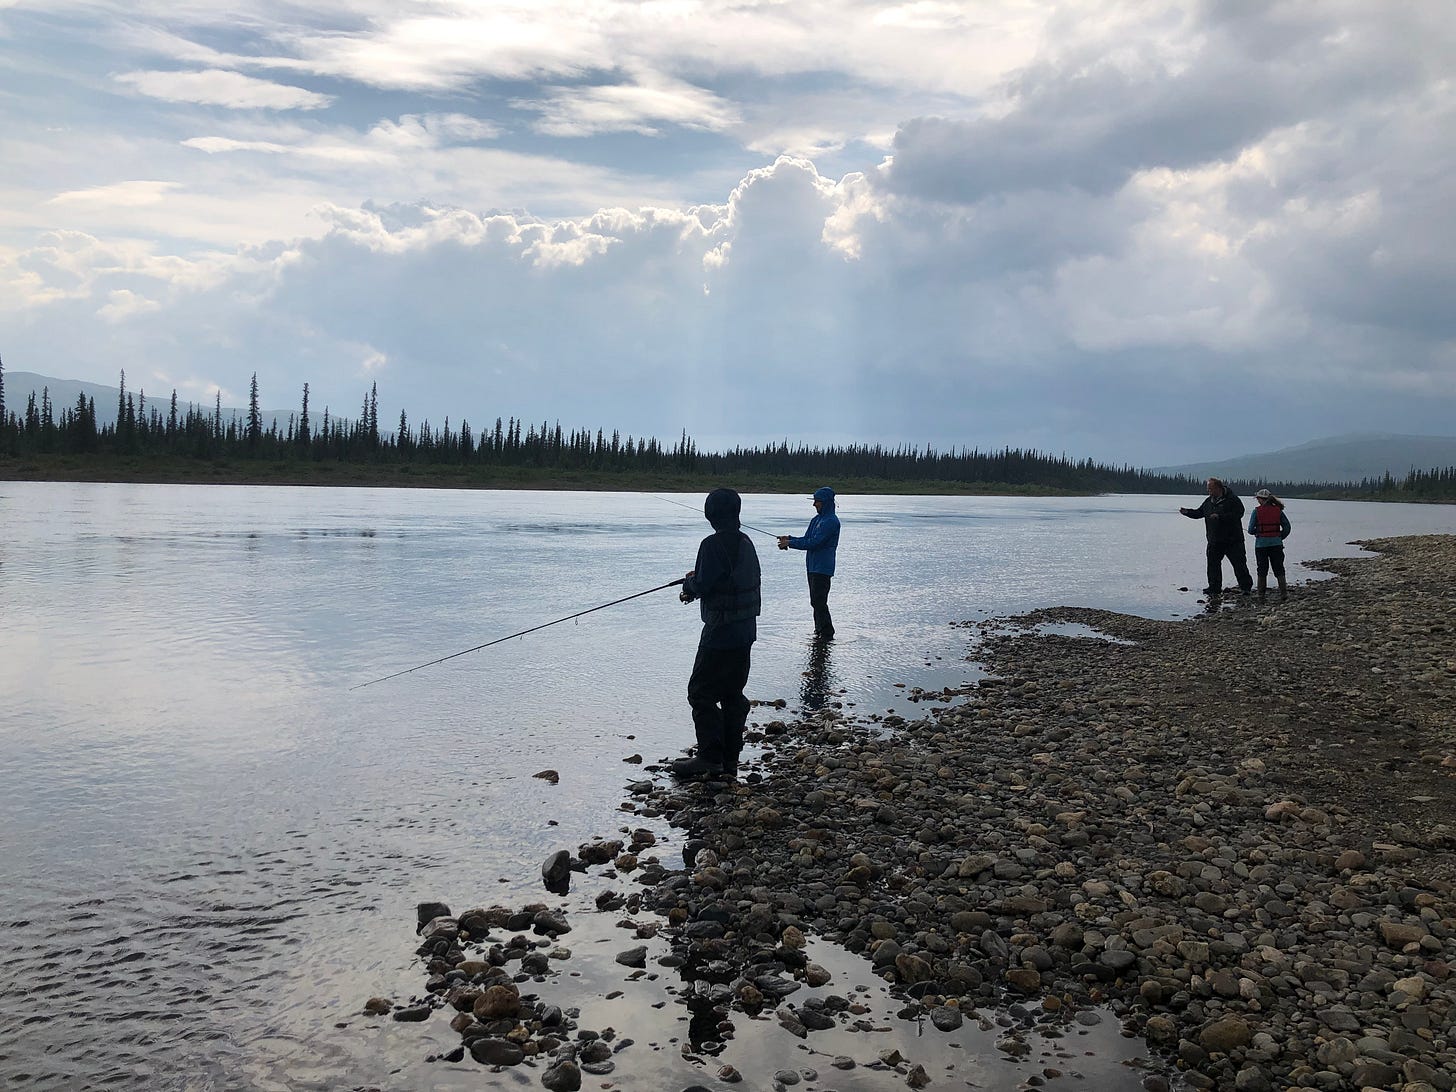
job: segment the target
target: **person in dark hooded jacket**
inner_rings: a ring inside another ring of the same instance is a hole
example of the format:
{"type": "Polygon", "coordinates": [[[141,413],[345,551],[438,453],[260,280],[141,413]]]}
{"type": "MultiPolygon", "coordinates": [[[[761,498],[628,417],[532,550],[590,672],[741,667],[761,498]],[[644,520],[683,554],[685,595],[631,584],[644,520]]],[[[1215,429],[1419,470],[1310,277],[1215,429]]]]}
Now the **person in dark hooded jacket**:
{"type": "Polygon", "coordinates": [[[682,778],[736,776],[749,704],[744,692],[750,669],[750,652],[757,635],[756,619],[761,609],[759,560],[752,542],[740,529],[741,497],[733,490],[719,487],[707,496],[703,512],[715,531],[700,543],[694,569],[686,574],[680,598],[683,602],[699,601],[703,627],[687,691],[697,740],[696,755],[672,763],[673,774],[682,778]]]}
{"type": "Polygon", "coordinates": [[[1206,551],[1208,586],[1203,589],[1205,594],[1216,598],[1222,594],[1222,561],[1226,556],[1230,562],[1241,592],[1248,595],[1254,583],[1248,568],[1243,526],[1244,504],[1219,478],[1211,477],[1206,482],[1208,495],[1198,508],[1183,507],[1178,510],[1185,517],[1204,520],[1207,544],[1206,551]]]}

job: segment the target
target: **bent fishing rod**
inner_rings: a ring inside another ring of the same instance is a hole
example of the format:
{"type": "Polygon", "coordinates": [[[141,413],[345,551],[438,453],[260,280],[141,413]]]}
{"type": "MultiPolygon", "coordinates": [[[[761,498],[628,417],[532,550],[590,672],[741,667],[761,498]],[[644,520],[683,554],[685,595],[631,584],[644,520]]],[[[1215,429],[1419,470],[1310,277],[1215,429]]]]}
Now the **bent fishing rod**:
{"type": "Polygon", "coordinates": [[[499,638],[484,643],[389,675],[350,687],[350,691],[385,681],[457,658],[549,627],[567,621],[659,591],[684,584],[684,579],[680,578],[671,582],[583,610],[573,614],[499,638]]]}
{"type": "MultiPolygon", "coordinates": [[[[681,507],[694,512],[701,516],[702,512],[699,508],[654,494],[646,494],[658,500],[681,507]]],[[[761,533],[777,540],[780,536],[772,532],[740,522],[741,527],[761,533]]]]}

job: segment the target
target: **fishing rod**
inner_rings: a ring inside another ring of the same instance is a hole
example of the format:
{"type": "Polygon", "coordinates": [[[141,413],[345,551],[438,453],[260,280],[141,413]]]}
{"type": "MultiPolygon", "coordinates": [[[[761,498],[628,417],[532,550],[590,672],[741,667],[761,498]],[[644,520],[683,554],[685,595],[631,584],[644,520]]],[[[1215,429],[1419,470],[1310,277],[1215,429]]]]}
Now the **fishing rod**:
{"type": "MultiPolygon", "coordinates": [[[[687,509],[701,515],[703,514],[700,509],[696,507],[664,497],[659,496],[655,494],[647,494],[655,499],[687,509]]],[[[780,536],[772,532],[744,523],[740,522],[740,526],[749,530],[755,531],[773,538],[777,540],[780,536]]]]}
{"type": "Polygon", "coordinates": [[[535,632],[556,624],[573,619],[659,591],[684,584],[684,579],[680,578],[671,582],[627,596],[503,637],[498,638],[465,650],[458,652],[364,683],[349,688],[350,691],[385,681],[490,647],[497,644],[535,632]]]}

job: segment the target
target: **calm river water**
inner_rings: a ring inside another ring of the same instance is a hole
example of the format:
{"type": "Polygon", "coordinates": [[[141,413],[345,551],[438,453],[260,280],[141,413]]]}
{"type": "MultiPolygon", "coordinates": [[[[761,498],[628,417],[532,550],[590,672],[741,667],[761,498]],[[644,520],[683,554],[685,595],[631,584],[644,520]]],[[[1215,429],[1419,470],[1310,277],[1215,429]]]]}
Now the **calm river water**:
{"type": "MultiPolygon", "coordinates": [[[[682,576],[708,526],[691,512],[650,495],[2,483],[0,490],[0,1086],[51,1088],[461,1088],[537,1086],[537,1077],[426,1060],[458,1043],[442,1015],[417,1025],[359,1016],[367,997],[417,995],[424,979],[414,953],[414,903],[437,898],[455,907],[542,900],[539,866],[549,852],[619,831],[632,753],[654,762],[691,741],[684,692],[699,624],[669,590],[363,690],[356,684],[682,576]],[[561,772],[556,786],[530,776],[548,766],[561,772]]],[[[1202,577],[1202,528],[1174,511],[1195,498],[1122,496],[1085,499],[842,498],[844,533],[831,603],[839,636],[823,669],[808,676],[810,623],[801,553],[782,554],[761,534],[765,605],[749,696],[797,705],[826,688],[864,713],[908,708],[897,683],[937,688],[971,678],[966,632],[947,623],[1067,603],[1166,617],[1193,614],[1202,577]]],[[[611,1023],[639,1043],[619,1056],[618,1087],[675,1088],[712,1076],[679,1053],[684,1015],[648,982],[629,989],[609,956],[627,945],[611,914],[590,922],[590,887],[568,897],[571,989],[585,1028],[611,1023]]],[[[1294,501],[1290,561],[1355,553],[1349,539],[1456,529],[1456,508],[1294,501]]],[[[1029,1071],[975,1053],[986,1044],[907,1027],[879,1041],[947,1066],[982,1088],[1014,1087],[1029,1071]]],[[[748,1024],[724,1055],[759,1089],[775,1069],[815,1062],[767,1021],[748,1024]]],[[[1045,1049],[1107,1088],[1138,1087],[1112,1025],[1045,1049]]],[[[813,511],[807,498],[748,496],[743,519],[770,532],[800,533],[813,511]]],[[[833,1080],[840,1090],[892,1087],[864,1069],[833,1080]]],[[[820,950],[842,979],[854,979],[857,962],[820,950]]],[[[664,828],[664,860],[677,851],[664,828]]]]}

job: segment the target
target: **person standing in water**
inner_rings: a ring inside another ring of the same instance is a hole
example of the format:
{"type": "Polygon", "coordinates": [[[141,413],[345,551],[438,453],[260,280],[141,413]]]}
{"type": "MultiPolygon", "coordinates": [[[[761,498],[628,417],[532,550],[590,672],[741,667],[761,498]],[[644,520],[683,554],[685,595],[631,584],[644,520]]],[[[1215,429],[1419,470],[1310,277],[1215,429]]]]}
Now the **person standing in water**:
{"type": "Polygon", "coordinates": [[[1207,596],[1218,597],[1222,595],[1222,562],[1225,556],[1230,561],[1241,592],[1247,594],[1252,591],[1253,580],[1248,570],[1246,549],[1242,533],[1244,504],[1219,478],[1209,477],[1206,484],[1208,495],[1198,508],[1180,507],[1179,512],[1186,517],[1204,520],[1207,544],[1206,550],[1208,586],[1202,589],[1207,596]]]}
{"type": "Polygon", "coordinates": [[[1266,600],[1268,572],[1272,566],[1278,584],[1281,602],[1287,598],[1283,540],[1291,533],[1291,524],[1285,511],[1283,502],[1267,489],[1261,489],[1255,495],[1258,503],[1248,519],[1247,532],[1255,537],[1258,599],[1261,603],[1266,600]]]}
{"type": "Polygon", "coordinates": [[[827,603],[836,563],[836,551],[840,536],[840,522],[835,512],[835,494],[832,488],[825,486],[813,492],[812,499],[816,512],[802,537],[778,536],[778,545],[781,550],[796,549],[806,551],[806,565],[810,601],[813,612],[816,638],[827,640],[833,638],[835,632],[827,603]]]}
{"type": "Polygon", "coordinates": [[[683,780],[736,775],[750,703],[744,693],[750,670],[750,652],[757,635],[756,620],[761,611],[759,559],[752,542],[740,529],[741,498],[733,489],[719,488],[707,495],[703,512],[715,531],[700,543],[693,571],[687,572],[680,597],[683,603],[699,601],[703,626],[687,690],[697,742],[696,755],[672,762],[672,773],[683,780]]]}

